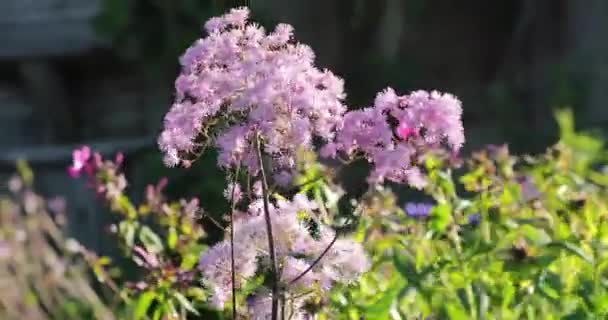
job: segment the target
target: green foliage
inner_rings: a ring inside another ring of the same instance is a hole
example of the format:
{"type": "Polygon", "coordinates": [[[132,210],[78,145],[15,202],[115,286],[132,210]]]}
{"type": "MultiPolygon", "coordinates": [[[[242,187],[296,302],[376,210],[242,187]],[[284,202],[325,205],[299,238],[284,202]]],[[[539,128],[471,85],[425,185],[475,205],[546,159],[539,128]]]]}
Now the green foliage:
{"type": "Polygon", "coordinates": [[[400,208],[393,207],[389,214],[380,212],[388,210],[376,203],[395,204],[394,194],[387,190],[374,191],[367,201],[370,209],[362,219],[359,228],[374,262],[372,270],[355,286],[347,290],[335,290],[331,298],[332,310],[324,314],[327,319],[603,319],[608,316],[608,259],[606,255],[608,231],[606,152],[602,141],[589,134],[575,132],[571,111],[558,111],[557,118],[561,135],[560,141],[541,155],[517,157],[510,155],[506,147],[492,147],[475,154],[469,159],[466,171],[457,178],[465,192],[458,192],[450,171],[438,158],[428,159],[426,167],[431,182],[425,192],[437,201],[427,220],[409,218],[400,208]],[[479,223],[469,220],[472,214],[480,214],[479,223]]]}

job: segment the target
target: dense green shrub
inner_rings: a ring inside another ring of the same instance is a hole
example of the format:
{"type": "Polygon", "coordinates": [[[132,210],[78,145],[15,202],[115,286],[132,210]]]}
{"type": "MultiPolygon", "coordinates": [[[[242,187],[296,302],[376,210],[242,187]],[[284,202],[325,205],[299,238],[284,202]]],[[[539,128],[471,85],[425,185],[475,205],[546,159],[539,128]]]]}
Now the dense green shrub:
{"type": "Polygon", "coordinates": [[[334,312],[327,315],[328,319],[602,319],[608,315],[607,274],[608,260],[606,253],[608,236],[607,203],[608,188],[607,155],[602,140],[587,134],[574,132],[571,112],[563,111],[556,114],[562,136],[558,143],[537,156],[512,156],[506,146],[492,146],[471,156],[463,173],[456,174],[459,184],[454,182],[453,173],[440,161],[429,159],[426,165],[434,182],[424,191],[437,201],[427,218],[412,218],[395,206],[395,198],[389,190],[377,190],[368,200],[369,213],[363,217],[358,233],[373,256],[374,266],[354,290],[337,290],[332,297],[334,312]]]}

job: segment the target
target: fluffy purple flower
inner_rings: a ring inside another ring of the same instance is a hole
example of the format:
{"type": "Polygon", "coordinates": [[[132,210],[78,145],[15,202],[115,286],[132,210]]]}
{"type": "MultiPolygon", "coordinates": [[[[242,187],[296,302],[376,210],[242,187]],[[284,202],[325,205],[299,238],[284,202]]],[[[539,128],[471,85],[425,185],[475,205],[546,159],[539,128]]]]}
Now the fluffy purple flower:
{"type": "Polygon", "coordinates": [[[247,299],[247,310],[249,314],[249,318],[252,320],[266,320],[271,319],[271,314],[272,298],[270,294],[265,292],[263,293],[259,293],[247,299]]]}
{"type": "MultiPolygon", "coordinates": [[[[271,311],[272,301],[271,293],[264,291],[257,293],[254,295],[247,298],[247,311],[248,315],[247,319],[254,320],[268,320],[272,319],[271,311]]],[[[301,296],[296,298],[287,296],[287,300],[285,312],[290,320],[310,320],[314,319],[313,316],[302,308],[305,296],[301,296]]]]}
{"type": "MultiPolygon", "coordinates": [[[[305,260],[292,257],[286,257],[282,267],[281,277],[283,282],[288,283],[292,280],[297,278],[301,274],[310,267],[311,264],[305,260]]],[[[308,272],[297,281],[293,284],[300,286],[304,288],[311,288],[315,283],[319,281],[317,274],[313,272],[308,272]]]]}
{"type": "MultiPolygon", "coordinates": [[[[211,248],[202,255],[199,261],[199,268],[202,272],[204,278],[203,283],[207,285],[211,291],[210,304],[219,309],[223,308],[225,302],[229,300],[232,292],[230,243],[226,241],[222,241],[211,248]]],[[[256,252],[249,250],[236,250],[241,248],[235,243],[235,252],[239,252],[235,257],[235,271],[238,281],[235,286],[240,287],[242,280],[254,276],[256,269],[256,252]]]]}
{"type": "Polygon", "coordinates": [[[164,129],[157,141],[165,156],[165,163],[170,166],[188,163],[196,158],[206,145],[215,144],[219,149],[218,165],[223,168],[231,168],[239,164],[248,168],[250,175],[258,172],[255,148],[256,139],[261,138],[264,153],[273,159],[273,167],[279,174],[275,177],[283,184],[291,182],[290,173],[295,166],[294,156],[298,148],[311,149],[313,136],[331,140],[337,126],[341,124],[343,115],[346,109],[342,102],[345,97],[342,80],[326,70],[319,70],[313,64],[314,54],[309,47],[292,41],[294,28],[285,24],[278,24],[273,32],[266,33],[260,26],[247,22],[249,12],[246,8],[234,9],[223,16],[210,19],[205,25],[208,36],[198,40],[184,53],[180,60],[182,70],[175,83],[176,91],[176,100],[164,119],[164,129]]]}
{"type": "MultiPolygon", "coordinates": [[[[318,215],[316,203],[310,200],[302,194],[298,194],[291,200],[282,199],[270,205],[271,220],[276,254],[281,273],[280,281],[287,285],[308,269],[331,242],[336,232],[322,225],[320,238],[313,237],[300,217],[318,215]]],[[[301,290],[309,291],[312,286],[327,291],[337,282],[352,282],[369,268],[369,262],[361,244],[349,239],[338,239],[318,264],[291,286],[287,293],[297,295],[301,290]]],[[[248,207],[248,217],[234,221],[234,237],[236,274],[239,281],[238,286],[268,266],[269,253],[265,219],[260,209],[261,201],[255,200],[248,207]]],[[[203,274],[204,282],[212,292],[210,303],[220,309],[231,296],[230,249],[230,242],[224,241],[203,253],[200,259],[199,267],[203,274]]]]}
{"type": "Polygon", "coordinates": [[[361,155],[373,164],[372,171],[367,181],[377,183],[387,180],[408,184],[419,189],[426,185],[426,179],[417,165],[422,155],[428,152],[443,151],[453,152],[458,151],[464,142],[464,137],[461,116],[462,110],[460,101],[451,95],[437,92],[416,91],[404,96],[397,96],[393,89],[389,88],[378,94],[372,107],[346,113],[335,140],[323,147],[322,154],[327,157],[335,157],[339,151],[348,156],[361,155]]]}
{"type": "Polygon", "coordinates": [[[229,201],[233,200],[234,202],[238,202],[241,200],[242,196],[242,192],[241,187],[239,183],[234,183],[230,182],[227,186],[223,193],[223,195],[227,201],[229,201]]]}

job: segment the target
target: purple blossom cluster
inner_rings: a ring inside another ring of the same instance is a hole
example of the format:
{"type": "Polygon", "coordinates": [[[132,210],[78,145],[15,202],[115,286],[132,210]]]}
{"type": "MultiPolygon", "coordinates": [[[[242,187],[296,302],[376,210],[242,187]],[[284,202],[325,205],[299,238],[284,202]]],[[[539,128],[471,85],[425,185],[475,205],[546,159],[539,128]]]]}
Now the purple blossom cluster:
{"type": "MultiPolygon", "coordinates": [[[[378,94],[372,107],[348,112],[343,102],[345,97],[343,81],[329,71],[314,67],[314,53],[308,46],[295,42],[291,25],[279,24],[271,33],[248,21],[248,8],[240,8],[209,20],[205,25],[207,36],[196,41],[180,58],[181,72],[175,83],[175,100],[164,120],[164,129],[157,140],[167,166],[189,166],[207,146],[212,145],[219,149],[218,166],[227,170],[243,167],[251,179],[263,179],[248,187],[245,195],[236,179],[228,184],[223,196],[237,208],[231,213],[230,240],[224,240],[201,254],[198,266],[210,295],[210,305],[220,309],[232,298],[233,289],[242,288],[247,281],[272,271],[272,295],[263,286],[247,298],[248,319],[276,319],[278,295],[289,301],[289,313],[293,319],[309,319],[304,307],[311,295],[325,293],[336,284],[354,281],[371,266],[361,245],[350,239],[336,237],[335,231],[318,221],[320,208],[303,194],[297,194],[290,200],[277,195],[273,202],[268,202],[266,174],[259,175],[263,156],[269,160],[273,181],[277,185],[287,185],[292,181],[298,150],[313,150],[313,140],[322,144],[321,154],[327,158],[364,156],[373,166],[368,181],[375,184],[390,181],[407,184],[421,189],[428,183],[419,165],[425,154],[440,152],[455,155],[464,143],[460,101],[454,96],[437,92],[416,91],[400,97],[390,88],[378,94]],[[310,218],[319,228],[313,235],[303,220],[310,218]]],[[[406,209],[411,216],[422,217],[429,214],[430,206],[413,204],[406,209]]],[[[75,156],[74,171],[83,169],[75,156]]],[[[86,155],[83,149],[78,159],[86,155]]],[[[234,306],[233,317],[238,312],[234,306]]]]}
{"type": "MultiPolygon", "coordinates": [[[[361,245],[349,239],[337,239],[323,257],[303,276],[293,283],[290,283],[306,270],[310,268],[334,239],[336,233],[328,227],[320,226],[320,237],[313,237],[299,217],[316,215],[317,204],[301,194],[297,194],[291,201],[279,200],[270,207],[272,219],[272,227],[276,253],[280,271],[279,279],[287,288],[287,294],[293,294],[315,288],[320,292],[327,292],[336,282],[347,283],[353,281],[369,268],[369,262],[361,245]]],[[[260,213],[261,200],[257,199],[248,206],[248,217],[234,221],[234,239],[235,259],[236,286],[241,287],[243,282],[250,279],[268,265],[269,253],[264,216],[260,213]]],[[[199,267],[203,275],[205,285],[210,289],[211,295],[210,304],[220,309],[231,297],[231,275],[230,242],[226,240],[217,244],[201,255],[199,267]]],[[[252,301],[264,301],[259,297],[254,297],[252,301]]],[[[306,299],[308,295],[303,295],[300,299],[306,299]]]]}
{"type": "Polygon", "coordinates": [[[319,70],[314,65],[314,52],[307,46],[293,41],[293,28],[286,24],[280,24],[269,34],[261,27],[247,21],[249,13],[248,8],[232,9],[228,14],[210,19],[205,25],[208,35],[193,44],[180,59],[182,70],[175,83],[176,100],[164,119],[164,130],[157,141],[164,154],[165,163],[170,166],[187,165],[206,144],[215,143],[219,150],[218,165],[224,168],[230,168],[242,164],[254,175],[258,170],[255,147],[258,138],[262,141],[264,153],[273,159],[273,169],[278,178],[287,182],[295,162],[294,158],[297,148],[311,148],[313,136],[331,139],[346,110],[341,100],[345,97],[343,89],[343,81],[327,70],[319,70]]]}
{"type": "Polygon", "coordinates": [[[372,183],[380,183],[386,180],[407,184],[420,189],[426,185],[426,179],[417,164],[422,156],[427,152],[442,151],[457,152],[465,141],[461,119],[462,110],[460,101],[454,96],[437,92],[415,91],[408,95],[398,96],[393,89],[389,88],[378,94],[372,107],[346,113],[334,141],[323,147],[322,155],[335,158],[340,151],[348,156],[362,155],[374,165],[368,180],[372,183]]]}
{"type": "Polygon", "coordinates": [[[425,218],[429,216],[433,207],[433,204],[429,203],[419,203],[410,202],[406,203],[405,208],[406,213],[409,217],[421,219],[419,218],[425,218]]]}

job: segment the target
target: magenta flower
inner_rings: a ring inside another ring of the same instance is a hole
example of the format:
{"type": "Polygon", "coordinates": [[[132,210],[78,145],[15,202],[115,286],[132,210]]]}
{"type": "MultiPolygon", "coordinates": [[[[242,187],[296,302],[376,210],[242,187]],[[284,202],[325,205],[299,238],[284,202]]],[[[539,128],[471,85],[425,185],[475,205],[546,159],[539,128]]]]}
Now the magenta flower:
{"type": "Polygon", "coordinates": [[[395,131],[398,137],[406,141],[409,137],[416,136],[418,132],[417,132],[416,128],[409,127],[406,123],[402,122],[398,126],[395,131]]]}
{"type": "Polygon", "coordinates": [[[73,161],[72,166],[68,167],[68,172],[71,177],[75,178],[80,176],[80,174],[85,168],[87,164],[91,157],[91,151],[88,146],[84,146],[79,149],[74,150],[72,155],[73,161]]]}

